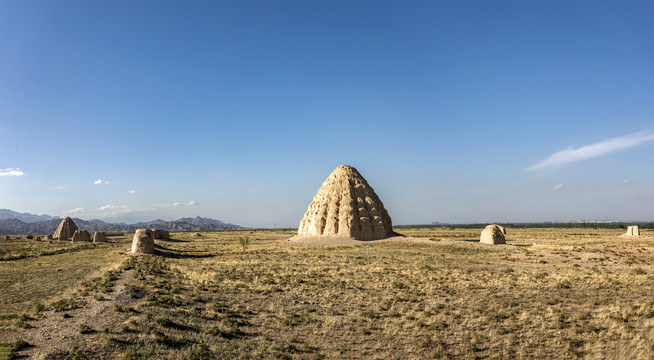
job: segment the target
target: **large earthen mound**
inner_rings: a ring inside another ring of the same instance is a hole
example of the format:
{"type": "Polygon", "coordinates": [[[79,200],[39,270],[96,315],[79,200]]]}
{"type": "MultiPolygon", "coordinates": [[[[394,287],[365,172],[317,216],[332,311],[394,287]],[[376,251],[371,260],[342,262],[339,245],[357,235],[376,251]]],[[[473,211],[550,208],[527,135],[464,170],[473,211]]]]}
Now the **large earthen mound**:
{"type": "Polygon", "coordinates": [[[132,247],[132,254],[138,255],[141,254],[154,254],[155,250],[154,245],[154,241],[152,231],[148,229],[138,229],[135,233],[133,240],[132,247]]]}
{"type": "Polygon", "coordinates": [[[76,230],[73,234],[72,238],[72,242],[87,242],[91,241],[90,234],[87,230],[76,230]]]}
{"type": "Polygon", "coordinates": [[[504,233],[505,235],[505,229],[497,224],[492,224],[485,227],[481,234],[480,241],[481,243],[492,244],[506,244],[504,233]]]}
{"type": "Polygon", "coordinates": [[[336,168],[322,184],[301,221],[298,231],[298,235],[311,236],[337,236],[348,237],[358,240],[374,240],[386,238],[393,235],[391,219],[383,204],[372,188],[356,169],[350,166],[343,165],[336,168]]]}
{"type": "Polygon", "coordinates": [[[70,239],[78,228],[74,222],[70,217],[65,217],[59,225],[56,230],[53,237],[59,240],[66,240],[70,239]]]}
{"type": "Polygon", "coordinates": [[[107,242],[106,235],[106,233],[101,231],[97,232],[96,231],[93,238],[93,242],[95,243],[102,242],[107,242]]]}

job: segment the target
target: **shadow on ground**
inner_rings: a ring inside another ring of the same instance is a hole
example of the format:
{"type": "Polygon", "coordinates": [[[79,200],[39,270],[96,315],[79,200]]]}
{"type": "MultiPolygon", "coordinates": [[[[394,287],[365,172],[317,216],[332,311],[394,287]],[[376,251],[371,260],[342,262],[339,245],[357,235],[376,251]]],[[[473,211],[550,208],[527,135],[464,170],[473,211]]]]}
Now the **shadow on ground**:
{"type": "Polygon", "coordinates": [[[183,259],[186,258],[191,259],[208,258],[215,257],[215,254],[192,254],[192,252],[201,252],[199,251],[180,251],[164,247],[160,244],[155,244],[155,254],[163,257],[172,258],[179,258],[183,259]]]}

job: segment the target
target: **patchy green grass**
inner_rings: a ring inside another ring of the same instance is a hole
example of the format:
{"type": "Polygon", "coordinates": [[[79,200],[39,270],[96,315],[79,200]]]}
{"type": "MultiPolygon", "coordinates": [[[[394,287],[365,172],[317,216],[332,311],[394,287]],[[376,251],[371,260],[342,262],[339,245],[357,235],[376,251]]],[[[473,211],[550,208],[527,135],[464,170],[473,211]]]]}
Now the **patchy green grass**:
{"type": "MultiPolygon", "coordinates": [[[[128,247],[128,241],[126,237],[109,244],[84,244],[80,245],[67,242],[38,242],[31,240],[12,240],[2,245],[6,255],[12,256],[18,252],[25,252],[29,256],[9,261],[0,261],[0,283],[3,289],[0,299],[0,313],[5,316],[38,310],[45,310],[44,306],[57,298],[74,290],[84,281],[96,275],[101,275],[106,271],[117,266],[123,259],[123,254],[128,247]]],[[[0,327],[3,320],[0,316],[0,327]]]]}

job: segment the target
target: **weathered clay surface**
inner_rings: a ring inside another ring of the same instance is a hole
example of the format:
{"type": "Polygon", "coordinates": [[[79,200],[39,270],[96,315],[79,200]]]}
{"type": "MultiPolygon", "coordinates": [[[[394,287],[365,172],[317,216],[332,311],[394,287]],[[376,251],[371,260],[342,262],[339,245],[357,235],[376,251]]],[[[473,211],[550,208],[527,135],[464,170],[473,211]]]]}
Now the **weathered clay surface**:
{"type": "Polygon", "coordinates": [[[301,221],[298,231],[298,235],[320,236],[325,235],[331,236],[335,235],[349,237],[359,240],[375,240],[388,237],[393,234],[391,219],[381,201],[372,188],[356,169],[350,166],[343,165],[336,168],[322,184],[301,221]]]}
{"type": "Polygon", "coordinates": [[[639,226],[628,226],[626,235],[629,236],[640,236],[639,226]]]}
{"type": "Polygon", "coordinates": [[[132,254],[154,254],[155,251],[154,246],[154,241],[151,230],[147,229],[138,229],[135,233],[133,240],[132,247],[132,254]]]}
{"type": "Polygon", "coordinates": [[[89,232],[86,230],[76,230],[73,234],[72,238],[72,242],[87,242],[91,241],[89,232]]]}
{"type": "Polygon", "coordinates": [[[98,231],[100,232],[95,232],[93,239],[93,242],[107,242],[106,237],[106,233],[104,232],[98,231]]]}
{"type": "Polygon", "coordinates": [[[79,230],[74,222],[70,217],[65,217],[59,225],[56,230],[54,234],[54,238],[60,240],[67,240],[71,238],[76,230],[79,230]]]}
{"type": "Polygon", "coordinates": [[[485,227],[481,234],[480,242],[488,244],[504,244],[506,243],[504,235],[505,232],[503,231],[501,226],[494,224],[492,224],[485,227]]]}

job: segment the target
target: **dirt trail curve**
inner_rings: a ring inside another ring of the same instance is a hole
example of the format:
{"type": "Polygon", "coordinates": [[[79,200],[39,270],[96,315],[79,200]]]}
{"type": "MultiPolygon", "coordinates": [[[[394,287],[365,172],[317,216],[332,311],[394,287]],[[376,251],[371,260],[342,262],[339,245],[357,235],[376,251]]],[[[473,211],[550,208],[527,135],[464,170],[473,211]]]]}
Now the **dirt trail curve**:
{"type": "Polygon", "coordinates": [[[103,300],[96,300],[92,294],[81,298],[86,303],[83,307],[63,312],[45,311],[46,318],[31,322],[35,328],[26,330],[17,336],[34,345],[20,352],[20,355],[32,359],[63,359],[76,347],[82,349],[90,347],[96,338],[95,334],[80,334],[80,325],[85,324],[98,333],[113,322],[115,314],[114,305],[125,305],[139,301],[128,294],[129,285],[134,282],[135,269],[131,269],[123,272],[119,275],[113,287],[114,291],[108,294],[102,294],[103,300]],[[67,313],[70,317],[64,318],[63,313],[67,313]]]}

